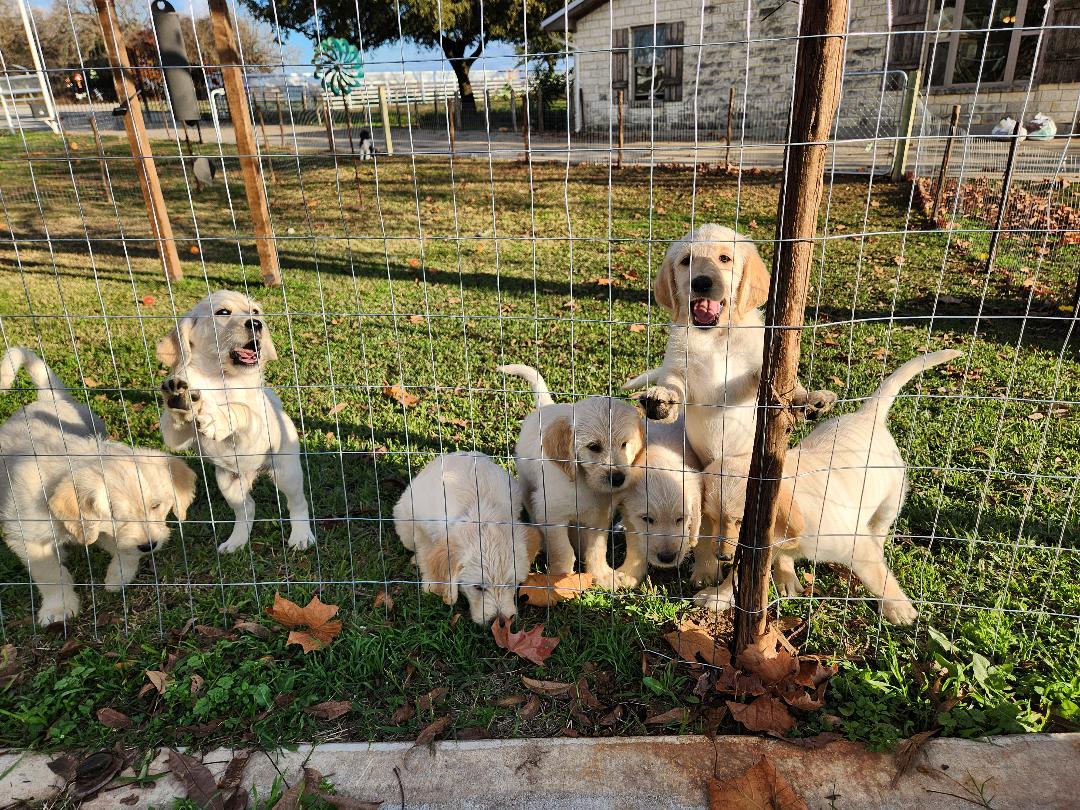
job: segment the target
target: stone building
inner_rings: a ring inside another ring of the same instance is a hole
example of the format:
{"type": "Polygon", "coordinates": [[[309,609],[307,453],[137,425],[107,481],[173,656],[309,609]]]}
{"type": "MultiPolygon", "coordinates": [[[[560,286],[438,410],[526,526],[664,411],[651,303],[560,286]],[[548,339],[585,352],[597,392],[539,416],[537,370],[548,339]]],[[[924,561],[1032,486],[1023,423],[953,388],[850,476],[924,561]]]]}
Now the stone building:
{"type": "MultiPolygon", "coordinates": [[[[712,130],[725,126],[729,91],[734,88],[740,109],[746,104],[748,137],[782,138],[790,101],[799,8],[789,0],[743,0],[574,0],[542,23],[547,32],[569,32],[574,57],[577,127],[607,126],[621,90],[625,115],[631,124],[647,119],[672,129],[712,130]]],[[[935,0],[931,9],[924,0],[852,0],[840,125],[859,134],[886,131],[897,116],[906,72],[922,67],[923,105],[939,121],[953,103],[963,104],[975,127],[988,127],[1005,115],[1031,117],[1040,111],[1054,118],[1062,135],[1073,129],[1080,92],[1080,0],[935,0]]]]}

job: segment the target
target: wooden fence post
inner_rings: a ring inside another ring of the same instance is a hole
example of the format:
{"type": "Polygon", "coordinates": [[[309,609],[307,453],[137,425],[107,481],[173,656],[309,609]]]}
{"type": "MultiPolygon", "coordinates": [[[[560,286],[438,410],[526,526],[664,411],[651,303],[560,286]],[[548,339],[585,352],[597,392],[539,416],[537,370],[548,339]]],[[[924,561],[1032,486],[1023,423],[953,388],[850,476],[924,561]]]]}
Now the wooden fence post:
{"type": "Polygon", "coordinates": [[[624,136],[624,90],[617,90],[617,123],[618,127],[617,140],[618,151],[617,154],[617,168],[621,168],[623,160],[624,136]]]}
{"type": "Polygon", "coordinates": [[[148,217],[152,237],[155,241],[167,278],[172,282],[184,278],[174,237],[135,86],[132,78],[126,49],[118,38],[121,31],[112,0],[94,0],[103,34],[106,51],[112,69],[114,85],[120,103],[126,106],[128,112],[122,117],[148,217]]]}
{"type": "Polygon", "coordinates": [[[725,154],[725,172],[730,170],[730,148],[732,139],[733,127],[733,119],[735,96],[735,86],[729,87],[729,97],[727,111],[725,145],[726,143],[725,154]]]}
{"type": "Polygon", "coordinates": [[[263,184],[254,129],[237,49],[237,38],[227,5],[227,0],[208,0],[216,48],[220,62],[223,81],[237,144],[237,150],[260,263],[263,282],[269,286],[281,285],[279,258],[271,222],[265,188],[263,184]]]}
{"type": "Polygon", "coordinates": [[[908,80],[904,96],[898,134],[894,152],[891,179],[898,182],[904,177],[910,146],[910,142],[917,110],[916,102],[919,96],[922,72],[919,68],[907,73],[908,80]]]}
{"type": "Polygon", "coordinates": [[[778,219],[769,300],[766,309],[763,366],[758,392],[754,444],[748,479],[744,516],[735,557],[736,574],[733,652],[739,653],[766,631],[772,534],[790,434],[796,424],[789,393],[796,388],[801,335],[811,265],[815,249],[814,239],[822,190],[826,154],[839,100],[848,0],[825,0],[802,5],[795,69],[795,87],[789,139],[785,152],[785,172],[778,205],[778,219]]]}
{"type": "Polygon", "coordinates": [[[509,91],[510,115],[511,129],[515,134],[518,130],[517,113],[516,107],[517,103],[515,91],[511,85],[509,91]]]}
{"type": "Polygon", "coordinates": [[[522,111],[523,115],[522,124],[522,130],[523,142],[525,153],[523,158],[527,163],[531,158],[530,127],[531,123],[530,118],[530,110],[528,102],[528,92],[527,89],[522,93],[522,111]]]}
{"type": "MultiPolygon", "coordinates": [[[[286,144],[286,140],[284,119],[280,93],[275,96],[276,111],[278,116],[278,122],[280,146],[284,148],[286,144]]],[[[290,111],[291,109],[291,101],[290,103],[290,111]]]]}
{"type": "MultiPolygon", "coordinates": [[[[456,155],[456,132],[454,112],[452,108],[448,117],[448,130],[450,155],[456,155]]],[[[456,106],[456,100],[452,103],[456,106]]]]}
{"type": "Polygon", "coordinates": [[[1000,238],[1010,198],[1012,180],[1015,164],[1016,153],[1021,139],[1020,134],[1021,123],[1018,119],[1013,131],[1005,170],[1003,178],[1003,185],[999,201],[999,208],[991,235],[987,258],[985,267],[987,275],[992,271],[998,250],[1000,238]]]}
{"type": "Polygon", "coordinates": [[[949,127],[949,135],[944,148],[931,216],[936,223],[937,213],[941,205],[953,146],[957,131],[961,109],[960,105],[953,105],[949,127]]]}
{"type": "Polygon", "coordinates": [[[538,134],[543,135],[545,131],[544,101],[542,87],[538,84],[536,88],[536,92],[538,119],[537,126],[538,134]]]}
{"type": "Polygon", "coordinates": [[[333,129],[333,123],[332,108],[330,102],[329,96],[323,96],[324,119],[328,143],[328,147],[332,154],[336,154],[336,144],[333,129]]]}
{"type": "Polygon", "coordinates": [[[393,145],[390,122],[387,89],[385,84],[378,85],[378,96],[381,118],[382,116],[384,139],[384,148],[386,156],[393,156],[393,145]]]}
{"type": "Polygon", "coordinates": [[[90,127],[94,138],[96,150],[99,156],[99,169],[105,195],[106,202],[111,205],[114,203],[111,186],[108,180],[107,166],[104,154],[103,146],[93,110],[90,111],[89,121],[90,127]]]}
{"type": "MultiPolygon", "coordinates": [[[[263,107],[256,105],[256,111],[262,136],[263,144],[265,149],[269,151],[269,143],[264,120],[263,107]]],[[[266,157],[269,170],[270,182],[276,185],[276,177],[272,155],[266,157]]],[[[260,159],[260,167],[261,165],[261,157],[260,159]]]]}

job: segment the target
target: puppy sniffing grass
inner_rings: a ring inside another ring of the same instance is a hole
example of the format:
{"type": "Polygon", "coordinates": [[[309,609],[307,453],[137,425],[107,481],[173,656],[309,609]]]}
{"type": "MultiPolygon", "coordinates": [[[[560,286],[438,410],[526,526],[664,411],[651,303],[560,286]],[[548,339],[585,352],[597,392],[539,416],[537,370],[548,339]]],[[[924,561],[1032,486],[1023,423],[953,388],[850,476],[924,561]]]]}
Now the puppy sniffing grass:
{"type": "MultiPolygon", "coordinates": [[[[793,562],[798,559],[835,563],[850,568],[880,601],[883,618],[894,624],[911,624],[919,614],[886,564],[883,551],[907,493],[906,465],[886,424],[889,411],[904,385],[924,370],[963,356],[958,350],[944,350],[914,358],[890,375],[857,412],[829,419],[787,453],[776,521],[772,530],[774,583],[782,596],[801,593],[793,562]]],[[[749,457],[728,456],[706,468],[705,511],[720,533],[717,542],[735,548],[745,504],[749,457]]],[[[694,598],[698,604],[719,612],[732,606],[733,572],[721,586],[703,589],[694,598]]],[[[695,554],[715,554],[715,545],[701,541],[695,554]]]]}
{"type": "MultiPolygon", "coordinates": [[[[625,383],[628,390],[652,385],[639,395],[647,417],[662,422],[673,422],[684,407],[687,436],[701,462],[707,465],[724,456],[747,454],[752,448],[757,390],[761,373],[765,321],[759,309],[768,299],[770,277],[753,243],[731,229],[707,223],[671,245],[654,282],[654,300],[671,314],[671,325],[663,365],[625,383]]],[[[812,417],[830,410],[837,397],[829,391],[808,392],[800,386],[793,394],[791,402],[812,417]]]]}
{"type": "Polygon", "coordinates": [[[162,412],[161,427],[166,446],[179,452],[194,446],[214,464],[219,488],[236,515],[232,535],[217,547],[222,554],[237,551],[248,543],[254,520],[254,502],[249,495],[255,478],[267,473],[287,499],[291,529],[287,544],[294,549],[306,549],[314,542],[305,493],[298,435],[278,396],[265,385],[264,367],[278,357],[260,304],[239,293],[224,290],[211,293],[180,319],[177,327],[157,344],[157,356],[172,372],[163,385],[167,407],[162,412]]]}
{"type": "Polygon", "coordinates": [[[440,595],[446,604],[453,605],[463,591],[474,623],[487,624],[498,618],[510,620],[517,612],[515,596],[539,550],[540,536],[536,528],[521,521],[522,503],[521,489],[511,473],[480,452],[459,452],[438,457],[423,468],[410,483],[393,510],[396,530],[404,546],[414,552],[424,590],[440,595]]]}
{"type": "Polygon", "coordinates": [[[42,626],[76,617],[81,605],[65,563],[67,547],[97,545],[113,555],[104,580],[107,591],[118,591],[135,579],[141,556],[160,547],[169,538],[168,512],[183,520],[195,494],[196,475],[184,461],[157,450],[131,447],[105,440],[102,420],[72,400],[68,391],[46,364],[27,348],[10,348],[0,360],[0,389],[9,390],[19,369],[25,367],[38,391],[37,400],[16,411],[0,428],[0,514],[5,542],[27,568],[40,594],[36,619],[42,626]]]}
{"type": "Polygon", "coordinates": [[[608,535],[618,495],[636,482],[640,476],[639,457],[644,445],[643,422],[634,407],[622,400],[609,397],[590,397],[571,404],[555,404],[544,380],[534,368],[521,365],[499,366],[498,371],[528,380],[535,397],[536,409],[524,419],[515,455],[531,518],[543,528],[548,574],[572,574],[579,555],[598,586],[611,589],[635,586],[637,581],[611,568],[607,558],[608,535]]]}

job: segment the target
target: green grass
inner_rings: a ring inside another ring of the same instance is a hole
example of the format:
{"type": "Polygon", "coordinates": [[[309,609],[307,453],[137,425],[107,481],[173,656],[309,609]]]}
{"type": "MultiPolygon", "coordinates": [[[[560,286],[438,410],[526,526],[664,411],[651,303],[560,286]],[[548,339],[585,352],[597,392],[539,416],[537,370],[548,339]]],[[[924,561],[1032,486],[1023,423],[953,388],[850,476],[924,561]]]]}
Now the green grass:
{"type": "MultiPolygon", "coordinates": [[[[121,597],[84,584],[75,655],[57,653],[64,640],[31,627],[27,573],[6,549],[0,551],[3,638],[17,648],[23,672],[0,696],[0,744],[42,747],[135,744],[282,744],[310,739],[408,740],[440,713],[452,712],[454,733],[480,726],[494,736],[649,732],[643,718],[685,704],[691,720],[666,732],[701,728],[701,707],[691,693],[697,673],[672,661],[661,635],[688,610],[686,578],[665,573],[632,594],[593,594],[551,610],[526,609],[525,625],[542,621],[563,640],[542,669],[502,653],[488,634],[416,587],[415,574],[389,523],[390,509],[411,474],[438,452],[474,448],[507,460],[531,398],[493,371],[502,362],[538,365],[560,398],[618,391],[622,381],[659,361],[664,343],[663,315],[649,308],[648,281],[670,240],[704,220],[738,227],[771,255],[778,177],[732,176],[685,167],[649,169],[398,159],[353,168],[316,155],[278,161],[269,194],[285,281],[282,289],[262,289],[254,250],[235,161],[227,160],[231,183],[187,196],[174,143],[156,149],[187,278],[169,287],[163,279],[122,142],[107,145],[117,205],[107,204],[88,138],[71,151],[44,137],[0,140],[0,322],[6,344],[34,346],[108,424],[117,438],[159,447],[156,342],[209,287],[249,288],[268,309],[280,360],[268,374],[301,432],[319,545],[304,554],[286,550],[274,489],[264,480],[255,489],[259,520],[249,549],[221,558],[214,548],[231,530],[231,514],[206,474],[190,519],[121,597]],[[191,617],[214,628],[261,616],[276,590],[299,602],[314,593],[341,606],[346,630],[327,650],[305,656],[276,630],[269,639],[176,634],[191,617]],[[607,727],[552,698],[530,719],[496,701],[523,693],[520,675],[556,680],[586,678],[606,709],[622,705],[622,717],[607,727]],[[450,688],[445,704],[394,726],[393,710],[440,685],[450,688]],[[313,703],[353,699],[354,711],[334,723],[319,723],[302,711],[313,703]],[[173,681],[164,695],[138,696],[147,669],[163,669],[172,656],[173,681]],[[130,730],[109,731],[93,717],[105,705],[131,716],[130,730]],[[421,400],[405,409],[382,392],[400,383],[421,400]],[[392,583],[393,611],[372,606],[383,582],[392,583]],[[192,695],[194,674],[206,684],[192,695]]],[[[1064,321],[1022,320],[1030,294],[1021,273],[984,275],[978,222],[950,234],[932,231],[909,209],[907,188],[845,178],[828,187],[828,230],[814,266],[802,375],[806,384],[836,390],[847,410],[890,370],[923,348],[960,347],[967,359],[926,375],[921,393],[896,405],[890,425],[911,467],[911,492],[892,551],[892,566],[925,617],[915,629],[887,628],[842,570],[816,569],[815,598],[783,601],[780,611],[811,618],[802,647],[846,661],[830,692],[830,707],[805,719],[800,734],[838,724],[843,733],[881,745],[940,722],[953,734],[1066,726],[1076,721],[1080,570],[1072,499],[1080,460],[1080,425],[1068,405],[1080,400],[1080,365],[1064,321]],[[933,686],[913,675],[938,656],[960,673],[945,680],[962,700],[940,718],[933,686]],[[963,641],[943,652],[926,635],[929,625],[963,641]]],[[[1032,312],[1055,315],[1072,294],[1076,247],[1056,249],[1037,263],[1041,290],[1032,312]]],[[[100,583],[107,559],[96,550],[71,556],[76,581],[100,583]]],[[[1003,267],[1024,267],[1032,244],[1016,238],[1002,244],[1003,267]]],[[[32,396],[25,391],[0,397],[3,417],[32,396]]]]}

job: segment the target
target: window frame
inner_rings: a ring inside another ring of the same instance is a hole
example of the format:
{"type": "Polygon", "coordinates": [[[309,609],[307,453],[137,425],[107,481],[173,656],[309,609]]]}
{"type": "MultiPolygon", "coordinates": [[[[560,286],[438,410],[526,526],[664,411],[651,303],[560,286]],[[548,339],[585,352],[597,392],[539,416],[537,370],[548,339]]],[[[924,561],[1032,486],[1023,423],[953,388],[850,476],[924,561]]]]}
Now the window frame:
{"type": "Polygon", "coordinates": [[[669,36],[670,23],[659,23],[629,27],[628,80],[631,102],[648,102],[653,103],[666,101],[666,87],[670,77],[666,76],[666,61],[663,54],[668,48],[676,47],[666,43],[669,36]],[[646,92],[643,97],[638,98],[638,85],[636,53],[645,50],[651,51],[650,65],[651,69],[650,83],[652,92],[646,92]],[[635,44],[636,34],[643,31],[651,32],[653,45],[640,47],[635,44]],[[659,41],[665,41],[663,45],[655,44],[659,41]]]}
{"type": "MultiPolygon", "coordinates": [[[[1042,29],[1038,26],[1025,27],[1023,23],[1025,19],[1029,0],[1018,0],[1012,28],[981,28],[965,31],[962,27],[963,10],[968,0],[955,0],[952,30],[927,32],[933,38],[927,51],[928,60],[933,58],[934,50],[941,45],[945,45],[945,62],[941,83],[930,83],[930,92],[973,88],[977,86],[1004,89],[1026,86],[1038,72],[1038,59],[1033,60],[1030,74],[1025,77],[1016,78],[1016,65],[1022,41],[1026,38],[1039,38],[1042,29]],[[982,37],[982,48],[988,43],[988,33],[995,31],[1009,31],[1010,38],[1002,80],[982,80],[959,82],[954,80],[956,64],[961,36],[970,36],[972,31],[982,37]]],[[[944,12],[944,2],[939,2],[938,15],[944,12]]],[[[932,67],[928,62],[926,69],[932,67]]]]}

